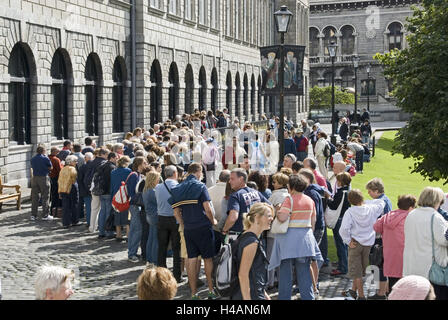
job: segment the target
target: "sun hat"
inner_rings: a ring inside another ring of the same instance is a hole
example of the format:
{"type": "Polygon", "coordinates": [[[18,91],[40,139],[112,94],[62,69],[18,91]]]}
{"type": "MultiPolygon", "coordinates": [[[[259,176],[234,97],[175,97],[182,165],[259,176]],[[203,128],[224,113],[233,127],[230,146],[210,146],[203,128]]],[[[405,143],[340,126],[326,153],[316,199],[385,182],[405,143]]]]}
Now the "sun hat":
{"type": "Polygon", "coordinates": [[[389,296],[387,300],[425,300],[430,290],[431,286],[430,282],[425,278],[420,276],[412,275],[411,276],[407,276],[401,279],[393,286],[392,291],[389,296]]]}

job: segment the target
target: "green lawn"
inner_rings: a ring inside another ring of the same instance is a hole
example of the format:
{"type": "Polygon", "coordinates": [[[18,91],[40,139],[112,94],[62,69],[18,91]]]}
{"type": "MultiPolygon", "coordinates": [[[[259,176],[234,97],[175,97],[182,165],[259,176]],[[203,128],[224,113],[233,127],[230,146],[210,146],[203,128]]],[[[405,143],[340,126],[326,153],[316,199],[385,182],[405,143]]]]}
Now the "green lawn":
{"type": "MultiPolygon", "coordinates": [[[[392,203],[393,209],[397,209],[397,200],[399,195],[406,194],[412,194],[418,198],[421,191],[427,186],[441,187],[446,193],[448,190],[448,185],[444,187],[443,182],[445,181],[433,182],[426,180],[419,174],[415,173],[411,174],[411,168],[413,165],[413,160],[409,159],[404,159],[402,155],[397,154],[392,156],[391,152],[396,131],[385,131],[376,147],[375,153],[375,157],[371,159],[371,163],[364,163],[364,167],[363,174],[357,174],[352,181],[352,189],[359,189],[363,192],[365,199],[371,199],[366,191],[365,186],[370,179],[377,177],[382,178],[385,188],[385,193],[390,199],[392,203]]],[[[337,261],[336,249],[334,243],[332,230],[328,228],[328,254],[331,261],[337,261]]]]}

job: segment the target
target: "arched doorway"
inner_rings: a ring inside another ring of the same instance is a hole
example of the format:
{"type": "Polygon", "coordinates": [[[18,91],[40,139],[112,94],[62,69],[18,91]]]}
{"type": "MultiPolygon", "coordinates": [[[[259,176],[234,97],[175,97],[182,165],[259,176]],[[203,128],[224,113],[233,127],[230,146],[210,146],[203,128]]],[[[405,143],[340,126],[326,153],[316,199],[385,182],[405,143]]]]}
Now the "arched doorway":
{"type": "Polygon", "coordinates": [[[239,118],[241,117],[240,106],[240,96],[241,90],[240,77],[239,73],[236,74],[235,83],[235,117],[239,118]]]}
{"type": "Polygon", "coordinates": [[[211,92],[211,109],[215,115],[215,113],[218,105],[218,77],[217,73],[216,68],[213,68],[211,76],[211,83],[212,87],[211,92]]]}
{"type": "Polygon", "coordinates": [[[207,89],[206,72],[204,67],[203,66],[200,68],[199,75],[199,88],[198,92],[199,96],[198,98],[199,105],[199,109],[200,111],[208,109],[207,108],[206,104],[207,96],[207,89]]]}
{"type": "Polygon", "coordinates": [[[193,102],[194,82],[193,70],[190,64],[188,64],[186,68],[185,75],[185,113],[190,114],[190,115],[193,113],[194,109],[193,102]]]}
{"type": "Polygon", "coordinates": [[[246,121],[250,121],[249,107],[248,104],[249,104],[248,97],[249,90],[248,85],[248,79],[247,74],[244,75],[243,86],[243,112],[246,121]]]}
{"type": "Polygon", "coordinates": [[[68,82],[70,61],[67,61],[68,55],[63,49],[59,48],[55,53],[52,60],[51,70],[52,84],[52,110],[51,114],[52,124],[52,136],[56,137],[59,140],[68,139],[69,135],[68,124],[68,82]]]}
{"type": "Polygon", "coordinates": [[[160,65],[158,60],[154,60],[151,68],[150,75],[151,86],[150,93],[150,103],[151,109],[150,122],[151,126],[157,123],[162,121],[162,77],[160,65]]]}
{"type": "Polygon", "coordinates": [[[124,131],[123,119],[124,117],[124,89],[127,76],[126,68],[124,58],[119,56],[115,59],[113,71],[113,80],[114,84],[113,89],[113,99],[112,108],[113,118],[112,116],[113,124],[113,133],[119,133],[124,131]]]}
{"type": "Polygon", "coordinates": [[[256,104],[255,97],[256,90],[255,85],[255,80],[254,75],[252,75],[251,80],[251,90],[250,109],[250,115],[251,115],[249,119],[251,121],[255,121],[255,112],[256,114],[255,105],[256,104]]]}
{"type": "Polygon", "coordinates": [[[169,85],[170,83],[169,92],[169,119],[174,120],[175,116],[179,114],[179,79],[178,70],[177,66],[175,62],[173,62],[170,67],[169,74],[169,85]]]}
{"type": "Polygon", "coordinates": [[[232,113],[232,76],[230,71],[228,71],[226,79],[226,107],[228,111],[228,114],[231,115],[232,113]]]}

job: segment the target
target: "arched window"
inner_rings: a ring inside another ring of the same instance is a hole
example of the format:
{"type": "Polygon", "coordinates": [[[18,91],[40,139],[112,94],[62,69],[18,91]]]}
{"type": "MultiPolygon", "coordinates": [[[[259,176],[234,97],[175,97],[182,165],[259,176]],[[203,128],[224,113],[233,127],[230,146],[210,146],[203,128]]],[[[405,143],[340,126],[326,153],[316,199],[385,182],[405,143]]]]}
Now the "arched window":
{"type": "Polygon", "coordinates": [[[250,118],[248,104],[248,94],[249,90],[248,85],[248,79],[247,74],[244,75],[243,84],[243,115],[245,116],[245,120],[248,121],[250,118]]]}
{"type": "Polygon", "coordinates": [[[328,46],[333,40],[336,44],[337,43],[336,30],[334,27],[326,27],[324,30],[323,35],[324,33],[324,52],[326,56],[329,56],[328,46]]]}
{"type": "Polygon", "coordinates": [[[86,133],[91,136],[95,136],[99,134],[99,129],[98,127],[99,123],[98,119],[99,115],[99,98],[100,90],[101,72],[101,68],[98,56],[94,53],[91,53],[87,58],[85,74],[85,90],[86,94],[85,117],[85,127],[86,133]]]}
{"type": "Polygon", "coordinates": [[[252,75],[251,80],[251,92],[250,107],[250,111],[248,119],[249,121],[254,120],[255,120],[255,112],[256,114],[255,105],[256,101],[255,100],[255,95],[256,91],[255,84],[255,80],[254,75],[252,75]]]}
{"type": "Polygon", "coordinates": [[[62,53],[62,49],[58,49],[53,56],[51,68],[52,86],[52,111],[51,115],[52,123],[52,135],[59,140],[63,140],[68,138],[68,108],[67,69],[66,62],[62,53]]]}
{"type": "Polygon", "coordinates": [[[159,122],[163,121],[162,118],[162,77],[160,65],[158,60],[154,60],[151,68],[150,75],[151,86],[150,93],[150,107],[151,111],[150,122],[151,126],[159,122]]]}
{"type": "Polygon", "coordinates": [[[389,36],[389,51],[395,49],[401,50],[402,48],[402,41],[403,37],[402,26],[400,23],[396,22],[393,23],[388,26],[389,36]]]}
{"type": "Polygon", "coordinates": [[[352,71],[350,70],[345,70],[341,72],[342,84],[341,82],[342,88],[346,88],[349,87],[354,88],[354,78],[353,80],[354,75],[352,71]]]}
{"type": "Polygon", "coordinates": [[[113,132],[116,133],[123,132],[124,130],[123,122],[124,100],[124,90],[126,79],[126,69],[124,59],[121,57],[117,57],[114,62],[113,75],[113,80],[114,84],[113,89],[112,117],[113,123],[113,132]]]}
{"type": "Polygon", "coordinates": [[[261,91],[262,81],[261,77],[259,74],[257,86],[258,88],[258,111],[259,115],[263,114],[264,112],[263,113],[262,96],[261,91]]]}
{"type": "Polygon", "coordinates": [[[228,110],[228,114],[231,115],[232,107],[232,78],[231,73],[232,72],[228,71],[226,81],[226,107],[228,110]]]}
{"type": "Polygon", "coordinates": [[[352,55],[354,52],[354,47],[355,39],[354,34],[353,36],[354,31],[353,27],[349,26],[343,26],[341,30],[342,36],[341,45],[341,49],[342,55],[352,55]]]}
{"type": "Polygon", "coordinates": [[[175,116],[180,113],[179,112],[179,78],[177,65],[174,61],[170,66],[169,75],[169,119],[174,120],[175,116]]]}
{"type": "Polygon", "coordinates": [[[206,104],[207,94],[207,88],[206,75],[205,68],[202,66],[199,73],[199,88],[198,92],[199,96],[199,109],[200,111],[208,109],[207,108],[206,104]]]}
{"type": "Polygon", "coordinates": [[[317,28],[312,27],[309,31],[309,44],[310,56],[318,56],[319,54],[319,40],[318,36],[319,32],[317,28]]]}
{"type": "Polygon", "coordinates": [[[240,95],[241,89],[240,78],[239,73],[236,74],[235,83],[235,117],[240,118],[241,114],[240,107],[240,95]]]}
{"type": "Polygon", "coordinates": [[[213,68],[212,72],[211,81],[212,88],[211,91],[211,109],[215,115],[215,113],[218,105],[218,77],[217,73],[216,68],[213,68]]]}
{"type": "Polygon", "coordinates": [[[193,101],[194,79],[193,72],[192,68],[190,64],[188,64],[186,68],[185,75],[185,113],[192,115],[190,114],[192,114],[194,110],[193,101]]]}
{"type": "Polygon", "coordinates": [[[9,85],[9,140],[14,141],[22,145],[27,143],[31,143],[31,101],[30,68],[24,46],[20,42],[13,47],[11,53],[8,67],[8,71],[11,77],[11,81],[9,85]]]}

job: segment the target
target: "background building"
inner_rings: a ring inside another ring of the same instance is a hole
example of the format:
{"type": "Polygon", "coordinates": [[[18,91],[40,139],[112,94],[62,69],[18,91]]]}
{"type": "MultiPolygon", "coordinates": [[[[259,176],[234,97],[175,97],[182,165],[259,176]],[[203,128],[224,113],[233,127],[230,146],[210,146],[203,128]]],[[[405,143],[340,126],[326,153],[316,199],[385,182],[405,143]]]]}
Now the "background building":
{"type": "MultiPolygon", "coordinates": [[[[239,0],[47,0],[13,0],[0,3],[0,173],[6,182],[27,185],[30,174],[30,160],[39,142],[48,146],[61,145],[66,138],[81,143],[86,136],[92,136],[100,144],[116,141],[123,138],[123,133],[136,126],[147,127],[157,122],[172,118],[177,114],[191,113],[193,109],[214,110],[227,107],[232,115],[242,120],[258,120],[262,113],[278,113],[275,100],[262,97],[259,93],[261,80],[259,47],[278,42],[272,14],[284,4],[295,14],[285,43],[306,45],[307,40],[309,7],[307,1],[239,0]],[[136,86],[131,86],[134,75],[136,86]],[[134,64],[136,72],[132,73],[134,64]]],[[[308,105],[306,97],[288,98],[285,106],[286,114],[295,119],[306,116],[308,105]]],[[[304,78],[308,79],[308,60],[306,56],[304,78]]]]}
{"type": "Polygon", "coordinates": [[[376,53],[384,53],[396,48],[401,49],[406,47],[406,38],[407,30],[405,29],[406,17],[411,16],[412,12],[410,6],[419,2],[418,0],[387,0],[369,1],[347,0],[332,1],[324,0],[310,0],[309,46],[310,54],[310,86],[331,86],[332,75],[330,58],[327,47],[333,39],[338,45],[337,56],[335,60],[335,85],[354,88],[354,71],[352,59],[353,55],[359,56],[360,60],[357,74],[358,102],[358,108],[367,107],[368,95],[368,77],[366,66],[371,65],[370,76],[370,94],[369,98],[370,110],[379,112],[381,120],[402,120],[405,116],[395,107],[394,102],[389,93],[392,88],[392,83],[385,79],[382,68],[373,57],[376,53]]]}

